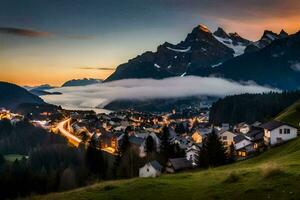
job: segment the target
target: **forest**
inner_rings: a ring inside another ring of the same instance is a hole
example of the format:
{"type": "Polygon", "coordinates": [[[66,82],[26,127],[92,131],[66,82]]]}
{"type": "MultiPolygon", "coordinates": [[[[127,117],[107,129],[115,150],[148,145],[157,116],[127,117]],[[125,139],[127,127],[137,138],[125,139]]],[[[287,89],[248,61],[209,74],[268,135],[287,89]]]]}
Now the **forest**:
{"type": "Polygon", "coordinates": [[[210,112],[210,123],[217,125],[219,125],[222,123],[228,123],[232,125],[242,122],[252,123],[257,121],[264,122],[269,120],[296,101],[300,99],[300,91],[291,91],[287,92],[277,93],[273,92],[260,94],[245,94],[228,96],[213,103],[210,112]]]}

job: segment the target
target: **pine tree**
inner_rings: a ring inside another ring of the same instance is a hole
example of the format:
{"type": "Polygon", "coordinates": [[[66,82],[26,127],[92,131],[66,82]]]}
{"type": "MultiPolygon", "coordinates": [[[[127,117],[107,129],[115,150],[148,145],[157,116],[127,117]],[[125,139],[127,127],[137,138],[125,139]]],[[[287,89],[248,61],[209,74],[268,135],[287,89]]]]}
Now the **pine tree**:
{"type": "Polygon", "coordinates": [[[154,141],[152,136],[148,136],[146,140],[146,151],[147,153],[151,153],[155,151],[155,146],[154,141]]]}
{"type": "Polygon", "coordinates": [[[229,146],[228,159],[229,164],[230,163],[235,162],[236,158],[235,148],[233,143],[229,146]]]}
{"type": "Polygon", "coordinates": [[[206,168],[207,167],[214,167],[222,165],[226,163],[226,152],[224,147],[218,136],[213,129],[213,131],[209,134],[208,134],[206,139],[203,141],[203,145],[201,149],[198,161],[198,166],[206,168]]]}
{"type": "Polygon", "coordinates": [[[170,129],[166,126],[164,126],[162,130],[161,143],[161,154],[165,163],[166,163],[169,158],[170,158],[171,150],[171,146],[169,140],[170,135],[169,130],[170,129]]]}

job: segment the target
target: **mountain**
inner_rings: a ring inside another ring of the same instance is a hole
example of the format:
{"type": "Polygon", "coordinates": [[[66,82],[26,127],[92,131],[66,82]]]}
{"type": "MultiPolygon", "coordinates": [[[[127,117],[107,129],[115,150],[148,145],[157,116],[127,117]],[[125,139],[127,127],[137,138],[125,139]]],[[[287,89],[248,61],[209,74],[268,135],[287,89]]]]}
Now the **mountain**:
{"type": "Polygon", "coordinates": [[[27,103],[34,104],[45,104],[45,103],[42,99],[35,95],[29,92],[25,89],[14,84],[9,83],[5,82],[0,82],[0,107],[3,107],[7,109],[16,109],[19,105],[27,103]]]}
{"type": "Polygon", "coordinates": [[[42,84],[44,85],[34,86],[23,86],[24,88],[30,91],[31,90],[37,89],[38,90],[47,90],[55,88],[55,87],[48,84],[42,84]]]}
{"type": "Polygon", "coordinates": [[[220,31],[213,33],[204,25],[199,25],[193,29],[191,33],[189,33],[185,39],[176,45],[166,42],[158,47],[156,52],[146,52],[130,60],[126,63],[119,65],[114,73],[104,81],[112,81],[121,79],[136,78],[149,78],[160,79],[173,76],[184,76],[189,71],[194,71],[196,75],[198,71],[203,69],[212,67],[243,53],[243,51],[249,43],[249,41],[239,36],[238,34],[234,33],[222,35],[218,34],[220,31]]]}
{"type": "Polygon", "coordinates": [[[59,95],[63,93],[58,92],[50,92],[45,90],[39,89],[32,89],[30,90],[29,91],[29,92],[37,96],[50,95],[59,95]]]}
{"type": "MultiPolygon", "coordinates": [[[[227,61],[215,68],[208,68],[207,71],[199,71],[201,76],[218,76],[237,81],[253,81],[261,85],[266,85],[281,89],[290,90],[299,89],[300,85],[300,32],[283,38],[274,40],[272,43],[261,49],[250,53],[246,53],[240,56],[227,61]]],[[[193,75],[192,72],[187,74],[193,75]]],[[[268,38],[272,38],[269,34],[268,38]]]]}
{"type": "Polygon", "coordinates": [[[244,53],[244,51],[246,48],[250,43],[250,41],[239,36],[238,33],[231,33],[227,34],[223,29],[219,27],[213,34],[216,39],[228,47],[234,50],[235,53],[234,56],[238,56],[244,53]]]}
{"type": "Polygon", "coordinates": [[[245,48],[245,53],[247,53],[257,51],[265,47],[270,44],[274,41],[278,39],[280,39],[288,37],[288,33],[283,30],[278,34],[275,33],[271,31],[267,30],[265,31],[264,31],[263,35],[260,40],[259,40],[248,45],[246,49],[245,48]]]}
{"type": "Polygon", "coordinates": [[[88,78],[90,79],[86,78],[83,78],[85,79],[76,79],[70,80],[64,83],[61,87],[65,87],[78,86],[84,86],[93,84],[102,83],[102,80],[98,79],[88,78]]]}

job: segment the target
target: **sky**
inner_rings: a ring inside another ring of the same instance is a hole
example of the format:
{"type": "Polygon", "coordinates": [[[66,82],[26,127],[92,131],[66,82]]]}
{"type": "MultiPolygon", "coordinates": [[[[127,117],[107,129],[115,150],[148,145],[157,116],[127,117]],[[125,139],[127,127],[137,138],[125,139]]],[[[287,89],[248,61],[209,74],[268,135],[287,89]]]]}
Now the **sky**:
{"type": "Polygon", "coordinates": [[[67,80],[82,78],[99,78],[104,79],[111,74],[118,65],[148,50],[155,51],[157,46],[167,41],[173,43],[180,42],[198,24],[204,24],[214,31],[219,25],[229,32],[237,32],[242,36],[252,40],[258,40],[265,29],[277,32],[283,29],[290,33],[300,30],[300,2],[296,0],[225,0],[176,0],[0,0],[0,81],[7,81],[22,85],[36,85],[43,84],[60,85],[67,80]]]}

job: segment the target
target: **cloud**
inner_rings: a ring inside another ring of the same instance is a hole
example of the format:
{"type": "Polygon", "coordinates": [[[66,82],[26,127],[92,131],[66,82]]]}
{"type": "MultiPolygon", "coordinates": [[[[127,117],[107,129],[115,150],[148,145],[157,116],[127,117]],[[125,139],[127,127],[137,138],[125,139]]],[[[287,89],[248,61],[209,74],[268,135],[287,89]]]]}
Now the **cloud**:
{"type": "Polygon", "coordinates": [[[104,71],[105,70],[112,71],[110,70],[115,70],[115,68],[105,67],[81,67],[78,69],[89,70],[100,70],[104,71]]]}
{"type": "Polygon", "coordinates": [[[93,39],[95,37],[93,36],[76,35],[72,35],[64,34],[54,33],[39,31],[34,30],[30,29],[26,29],[11,27],[0,27],[0,33],[8,34],[12,35],[28,37],[36,38],[41,37],[45,37],[56,36],[63,37],[68,39],[83,40],[93,39]]]}
{"type": "Polygon", "coordinates": [[[50,33],[46,32],[37,31],[29,29],[25,29],[9,27],[0,27],[0,33],[10,34],[19,36],[34,37],[47,37],[51,35],[50,33]]]}
{"type": "Polygon", "coordinates": [[[58,105],[67,108],[79,109],[88,108],[96,108],[94,107],[102,108],[110,102],[116,100],[133,99],[140,100],[163,98],[172,98],[194,96],[211,96],[222,97],[228,95],[246,93],[260,93],[272,91],[279,91],[279,90],[261,86],[255,84],[249,83],[244,84],[230,81],[225,79],[210,77],[202,77],[188,76],[186,77],[179,77],[167,78],[162,80],[146,79],[129,79],[80,87],[67,87],[52,89],[52,92],[57,91],[63,93],[62,95],[55,95],[43,96],[43,98],[46,102],[58,105]]]}

